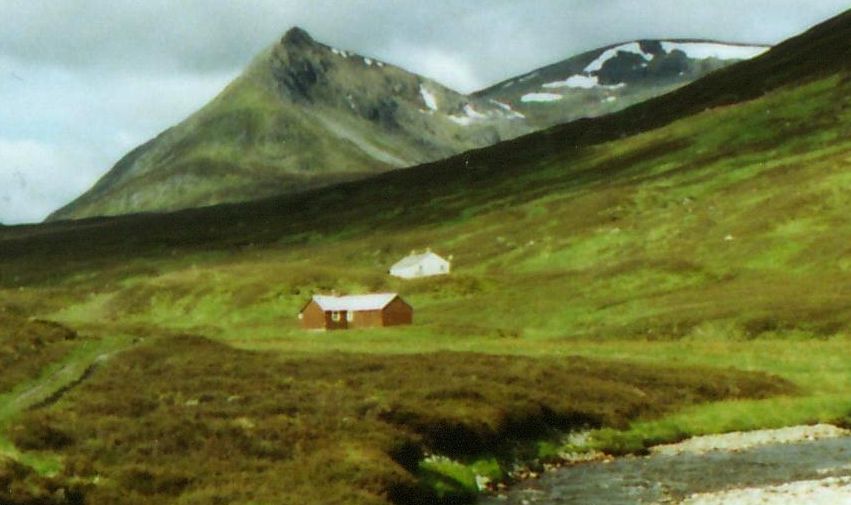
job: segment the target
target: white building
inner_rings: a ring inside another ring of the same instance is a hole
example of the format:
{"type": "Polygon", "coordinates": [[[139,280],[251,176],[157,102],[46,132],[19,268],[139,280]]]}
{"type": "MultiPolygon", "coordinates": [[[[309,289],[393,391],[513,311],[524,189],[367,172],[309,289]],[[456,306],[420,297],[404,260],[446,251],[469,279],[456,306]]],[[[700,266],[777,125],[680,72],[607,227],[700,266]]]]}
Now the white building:
{"type": "Polygon", "coordinates": [[[396,277],[407,279],[439,275],[446,275],[450,273],[450,262],[429,250],[427,252],[420,254],[413,253],[394,264],[390,269],[390,274],[396,277]]]}

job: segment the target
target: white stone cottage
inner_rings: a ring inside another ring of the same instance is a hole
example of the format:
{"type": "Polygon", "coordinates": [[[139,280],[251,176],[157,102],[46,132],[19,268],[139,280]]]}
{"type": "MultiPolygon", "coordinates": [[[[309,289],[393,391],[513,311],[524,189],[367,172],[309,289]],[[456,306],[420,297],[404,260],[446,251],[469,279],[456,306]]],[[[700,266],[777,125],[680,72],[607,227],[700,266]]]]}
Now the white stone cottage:
{"type": "Polygon", "coordinates": [[[446,275],[450,273],[450,261],[428,250],[424,253],[419,254],[413,253],[394,264],[390,269],[389,273],[394,276],[405,279],[409,279],[439,275],[446,275]]]}

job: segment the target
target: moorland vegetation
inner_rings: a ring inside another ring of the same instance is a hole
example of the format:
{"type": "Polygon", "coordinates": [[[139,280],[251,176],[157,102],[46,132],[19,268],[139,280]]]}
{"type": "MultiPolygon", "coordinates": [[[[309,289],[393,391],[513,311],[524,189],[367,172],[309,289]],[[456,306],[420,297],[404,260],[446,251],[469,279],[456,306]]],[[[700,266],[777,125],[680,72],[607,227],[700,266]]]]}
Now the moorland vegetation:
{"type": "Polygon", "coordinates": [[[603,118],[573,123],[436,163],[299,195],[180,212],[11,227],[0,230],[0,293],[7,311],[59,322],[79,336],[47,346],[53,365],[20,365],[19,392],[50,379],[57,363],[74,363],[81,372],[105,353],[110,355],[83,380],[57,379],[42,387],[50,399],[11,412],[0,427],[0,483],[14,481],[15,503],[110,503],[122,495],[131,503],[264,503],[272,497],[300,496],[298,503],[412,503],[436,498],[470,499],[473,473],[498,477],[512,467],[501,443],[527,435],[552,443],[553,430],[592,427],[592,447],[614,453],[643,451],[647,445],[702,433],[823,421],[842,422],[851,415],[851,376],[844,359],[851,350],[851,258],[845,237],[851,233],[849,178],[851,163],[851,13],[846,13],[750,62],[735,65],[664,97],[603,118]],[[416,307],[413,327],[333,333],[304,333],[294,316],[311,293],[396,290],[416,307]],[[455,257],[452,276],[406,282],[388,277],[385,269],[409,250],[428,246],[455,257]]]}

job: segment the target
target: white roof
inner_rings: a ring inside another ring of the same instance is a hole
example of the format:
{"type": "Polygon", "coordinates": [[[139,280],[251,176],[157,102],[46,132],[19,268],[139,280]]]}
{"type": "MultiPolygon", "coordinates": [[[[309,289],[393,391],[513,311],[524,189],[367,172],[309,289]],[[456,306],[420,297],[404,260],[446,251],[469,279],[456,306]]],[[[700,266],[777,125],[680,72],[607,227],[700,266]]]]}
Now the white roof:
{"type": "Polygon", "coordinates": [[[414,266],[418,264],[424,260],[430,257],[434,257],[442,261],[446,262],[446,260],[438,255],[432,252],[427,252],[420,254],[413,254],[406,257],[394,264],[391,268],[392,269],[404,268],[414,266]]]}
{"type": "Polygon", "coordinates": [[[320,307],[324,311],[358,311],[381,310],[395,298],[398,296],[397,293],[379,293],[377,294],[343,296],[336,296],[314,295],[313,299],[320,307]]]}

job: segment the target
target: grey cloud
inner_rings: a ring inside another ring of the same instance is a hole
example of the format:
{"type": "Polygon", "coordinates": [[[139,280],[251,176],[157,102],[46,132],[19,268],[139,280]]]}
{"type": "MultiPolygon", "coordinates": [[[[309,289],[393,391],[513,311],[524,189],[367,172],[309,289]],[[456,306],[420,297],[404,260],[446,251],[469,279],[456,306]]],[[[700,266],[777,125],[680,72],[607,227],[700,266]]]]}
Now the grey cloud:
{"type": "Polygon", "coordinates": [[[824,0],[804,2],[797,0],[676,0],[448,0],[427,2],[408,0],[250,0],[145,0],[2,0],[5,21],[0,37],[0,48],[8,56],[31,62],[80,68],[93,67],[139,72],[222,72],[242,67],[255,54],[293,25],[303,26],[318,39],[391,61],[416,71],[419,65],[399,49],[425,46],[444,53],[455,53],[457,59],[470,65],[482,85],[581,51],[622,40],[646,37],[695,37],[773,43],[848,7],[847,0],[824,0]]]}

